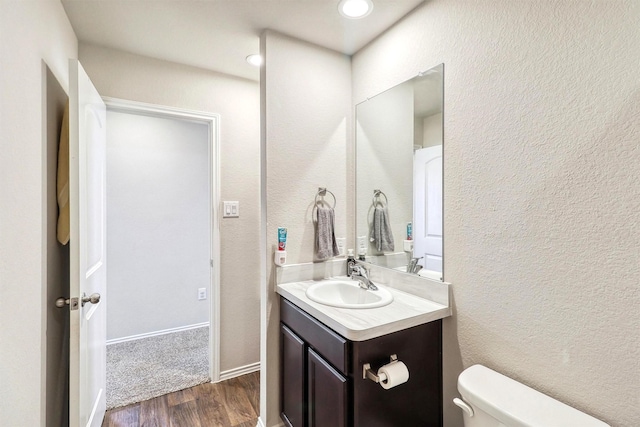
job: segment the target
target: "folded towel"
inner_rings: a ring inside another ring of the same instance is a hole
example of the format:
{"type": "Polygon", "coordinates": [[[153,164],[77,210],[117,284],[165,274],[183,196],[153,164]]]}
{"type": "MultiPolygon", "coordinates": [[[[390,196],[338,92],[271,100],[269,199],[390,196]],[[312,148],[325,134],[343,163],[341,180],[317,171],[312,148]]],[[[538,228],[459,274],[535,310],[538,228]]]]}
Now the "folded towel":
{"type": "Polygon", "coordinates": [[[394,241],[390,224],[388,212],[387,208],[382,206],[375,206],[373,214],[373,220],[370,231],[370,241],[375,243],[375,247],[380,252],[387,252],[394,251],[394,241]]]}
{"type": "Polygon", "coordinates": [[[339,255],[337,244],[334,231],[335,214],[333,208],[321,206],[317,206],[316,237],[316,257],[320,260],[324,260],[339,255]]]}
{"type": "Polygon", "coordinates": [[[58,153],[57,178],[57,198],[59,210],[57,225],[57,238],[60,243],[64,245],[68,244],[70,233],[69,189],[69,117],[69,103],[67,102],[63,117],[61,129],[58,153]]]}

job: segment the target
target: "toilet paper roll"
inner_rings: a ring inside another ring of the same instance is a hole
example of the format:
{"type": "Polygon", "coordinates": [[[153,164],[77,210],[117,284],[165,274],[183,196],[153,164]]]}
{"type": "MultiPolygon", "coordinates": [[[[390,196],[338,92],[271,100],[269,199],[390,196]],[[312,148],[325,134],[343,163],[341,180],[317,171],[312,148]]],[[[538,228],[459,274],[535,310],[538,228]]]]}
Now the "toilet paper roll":
{"type": "Polygon", "coordinates": [[[385,389],[389,389],[404,383],[408,381],[409,377],[409,372],[405,364],[400,361],[396,361],[383,366],[378,370],[378,377],[386,377],[386,380],[380,381],[380,385],[385,389]]]}

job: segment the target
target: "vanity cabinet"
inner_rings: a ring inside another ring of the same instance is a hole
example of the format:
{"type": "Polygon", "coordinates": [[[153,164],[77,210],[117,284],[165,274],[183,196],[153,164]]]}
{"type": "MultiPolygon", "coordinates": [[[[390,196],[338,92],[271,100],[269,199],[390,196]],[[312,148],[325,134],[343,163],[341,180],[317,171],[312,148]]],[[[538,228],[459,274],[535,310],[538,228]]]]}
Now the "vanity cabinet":
{"type": "Polygon", "coordinates": [[[442,425],[442,322],[438,320],[364,341],[349,341],[286,299],[281,297],[281,321],[280,328],[281,348],[280,367],[281,417],[287,427],[437,427],[442,425]],[[405,383],[386,390],[369,379],[363,379],[363,365],[369,363],[375,373],[382,365],[389,363],[392,353],[408,366],[409,380],[405,383]]]}

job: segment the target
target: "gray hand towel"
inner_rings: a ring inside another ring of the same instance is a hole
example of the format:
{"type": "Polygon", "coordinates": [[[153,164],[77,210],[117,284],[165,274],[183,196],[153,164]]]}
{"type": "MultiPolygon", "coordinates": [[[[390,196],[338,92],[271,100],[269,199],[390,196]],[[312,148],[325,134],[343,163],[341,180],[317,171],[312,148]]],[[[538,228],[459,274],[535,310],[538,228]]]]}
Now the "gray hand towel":
{"type": "Polygon", "coordinates": [[[336,239],[335,240],[334,226],[335,216],[334,209],[329,207],[317,206],[316,239],[316,257],[320,260],[324,260],[339,255],[336,239]]]}
{"type": "Polygon", "coordinates": [[[373,213],[373,221],[371,225],[370,241],[375,243],[376,249],[381,252],[387,252],[394,251],[394,241],[390,224],[389,219],[388,211],[386,207],[376,206],[373,213]]]}

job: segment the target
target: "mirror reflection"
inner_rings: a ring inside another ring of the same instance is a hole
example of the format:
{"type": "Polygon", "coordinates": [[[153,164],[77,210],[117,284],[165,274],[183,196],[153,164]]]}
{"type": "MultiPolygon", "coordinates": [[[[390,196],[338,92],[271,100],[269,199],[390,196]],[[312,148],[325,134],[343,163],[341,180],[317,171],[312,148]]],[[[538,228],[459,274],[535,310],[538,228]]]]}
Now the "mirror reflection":
{"type": "Polygon", "coordinates": [[[442,247],[443,231],[443,98],[444,64],[441,64],[356,106],[356,237],[358,257],[368,262],[442,281],[443,261],[442,247]]]}

